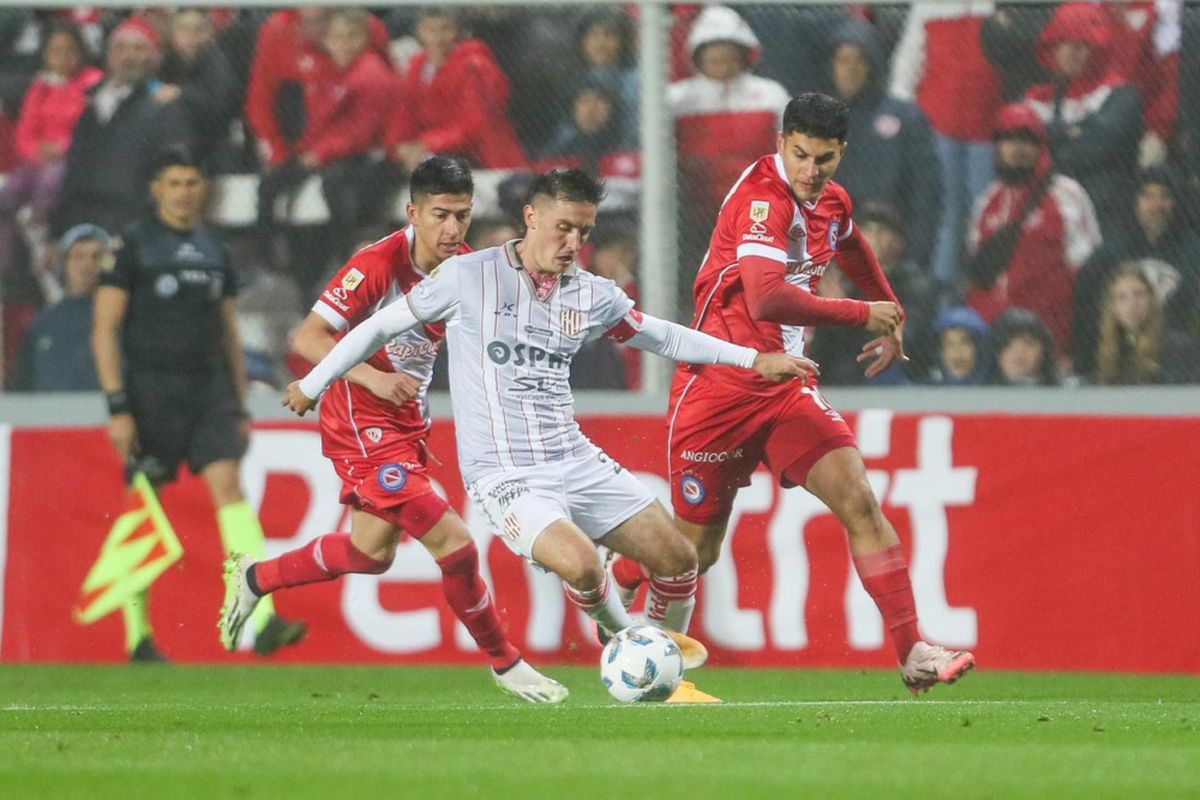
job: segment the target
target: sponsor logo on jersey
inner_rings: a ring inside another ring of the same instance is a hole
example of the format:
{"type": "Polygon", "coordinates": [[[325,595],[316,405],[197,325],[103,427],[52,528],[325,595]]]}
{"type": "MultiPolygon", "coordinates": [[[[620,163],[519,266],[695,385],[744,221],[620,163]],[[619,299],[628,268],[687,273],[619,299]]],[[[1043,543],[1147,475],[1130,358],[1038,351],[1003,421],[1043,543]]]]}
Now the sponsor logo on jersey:
{"type": "Polygon", "coordinates": [[[384,347],[389,356],[404,360],[422,357],[427,358],[435,357],[438,351],[438,344],[426,341],[414,344],[403,342],[398,339],[390,340],[384,347]]]}
{"type": "Polygon", "coordinates": [[[788,263],[786,269],[787,274],[792,275],[819,277],[823,275],[828,269],[829,263],[817,264],[811,260],[801,262],[797,262],[793,261],[788,263]]]}
{"type": "Polygon", "coordinates": [[[802,240],[807,238],[807,234],[805,226],[802,222],[796,222],[789,230],[788,235],[789,239],[796,240],[802,240]]]}
{"type": "Polygon", "coordinates": [[[155,294],[161,298],[169,298],[174,296],[179,291],[179,282],[175,275],[171,274],[163,274],[158,277],[155,282],[154,287],[155,294]]]}
{"type": "Polygon", "coordinates": [[[770,210],[770,205],[768,201],[751,201],[749,216],[753,222],[764,222],[768,219],[770,210]]]}
{"type": "Polygon", "coordinates": [[[750,230],[750,234],[767,234],[767,230],[766,226],[759,222],[756,222],[751,225],[750,230]]]}
{"type": "Polygon", "coordinates": [[[492,341],[486,347],[489,358],[496,364],[502,366],[510,363],[515,366],[535,365],[544,364],[552,368],[563,369],[569,367],[570,356],[566,354],[551,353],[536,346],[519,343],[512,345],[499,341],[492,341]]]}
{"type": "Polygon", "coordinates": [[[381,440],[383,436],[383,432],[381,428],[377,427],[371,427],[364,430],[364,435],[373,443],[378,444],[381,440]]]}
{"type": "Polygon", "coordinates": [[[510,318],[513,318],[517,316],[514,303],[504,303],[493,312],[494,316],[498,316],[510,318]]]}
{"type": "Polygon", "coordinates": [[[829,248],[836,251],[838,247],[838,238],[840,227],[840,223],[836,221],[831,223],[828,238],[829,248]]]}
{"type": "Polygon", "coordinates": [[[722,451],[718,452],[706,451],[697,451],[685,450],[681,456],[683,460],[695,463],[719,463],[731,460],[743,458],[744,448],[738,448],[732,451],[722,451]]]}
{"type": "Polygon", "coordinates": [[[334,287],[333,292],[336,297],[344,301],[348,299],[348,291],[343,287],[334,287]]]}
{"type": "Polygon", "coordinates": [[[349,309],[348,305],[338,298],[335,293],[327,290],[323,294],[323,298],[340,311],[349,313],[349,309]]]}
{"type": "Polygon", "coordinates": [[[363,273],[356,268],[352,268],[343,276],[340,287],[346,291],[354,291],[362,282],[364,278],[363,273]]]}
{"type": "Polygon", "coordinates": [[[702,503],[706,497],[706,491],[703,485],[699,479],[691,475],[685,475],[681,480],[680,488],[683,499],[690,505],[696,506],[702,503]]]}
{"type": "Polygon", "coordinates": [[[563,334],[569,337],[574,336],[581,330],[583,322],[583,314],[577,309],[564,307],[561,312],[560,324],[563,334]]]}
{"type": "Polygon", "coordinates": [[[529,488],[525,482],[517,480],[502,480],[488,489],[487,496],[499,509],[504,509],[521,497],[529,493],[529,488]]]}
{"type": "Polygon", "coordinates": [[[377,474],[377,480],[380,487],[386,492],[395,494],[403,490],[407,484],[408,478],[408,470],[400,463],[389,463],[380,468],[377,474]]]}
{"type": "Polygon", "coordinates": [[[177,249],[173,257],[174,260],[194,263],[205,260],[205,256],[203,252],[196,247],[192,242],[183,242],[177,249]]]}

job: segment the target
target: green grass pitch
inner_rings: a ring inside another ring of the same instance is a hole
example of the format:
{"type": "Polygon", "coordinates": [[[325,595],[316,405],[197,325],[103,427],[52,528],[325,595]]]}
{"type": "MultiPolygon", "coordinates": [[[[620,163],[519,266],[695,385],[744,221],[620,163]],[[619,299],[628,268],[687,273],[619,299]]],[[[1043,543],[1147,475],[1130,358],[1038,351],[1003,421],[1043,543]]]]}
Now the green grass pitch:
{"type": "Polygon", "coordinates": [[[700,687],[727,699],[722,707],[621,706],[609,701],[592,669],[550,668],[573,692],[562,707],[530,706],[499,693],[484,669],[337,667],[0,667],[0,795],[6,798],[312,797],[364,800],[380,798],[793,798],[1200,798],[1200,678],[992,673],[981,671],[915,700],[908,696],[894,672],[704,670],[692,674],[700,687]]]}

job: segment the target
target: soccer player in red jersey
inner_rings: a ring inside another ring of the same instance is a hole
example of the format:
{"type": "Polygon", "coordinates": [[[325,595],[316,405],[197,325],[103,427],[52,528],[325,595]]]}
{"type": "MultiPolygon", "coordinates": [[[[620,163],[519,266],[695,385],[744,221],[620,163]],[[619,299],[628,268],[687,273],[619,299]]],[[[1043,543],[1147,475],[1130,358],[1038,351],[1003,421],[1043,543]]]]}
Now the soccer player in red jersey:
{"type": "MultiPolygon", "coordinates": [[[[445,599],[491,661],[495,681],[507,691],[530,702],[561,702],[568,689],[533,669],[506,637],[491,596],[479,573],[479,554],[463,521],[433,489],[425,469],[428,452],[425,440],[430,427],[426,394],[436,354],[445,336],[444,323],[426,324],[393,339],[331,387],[319,408],[323,450],[344,483],[340,500],[353,508],[351,533],[331,533],[280,557],[256,563],[246,556],[232,556],[226,563],[226,597],[219,625],[223,646],[235,650],[243,625],[259,599],[278,589],[331,580],[346,573],[383,573],[390,567],[402,532],[420,541],[441,567],[445,599]]],[[[451,256],[467,251],[464,241],[471,220],[473,183],[469,170],[458,160],[433,156],[412,172],[407,212],[411,225],[357,252],[333,278],[296,335],[294,351],[313,363],[321,361],[345,332],[402,295],[451,256]]]]}
{"type": "MultiPolygon", "coordinates": [[[[776,153],[759,159],[745,170],[724,201],[694,291],[696,311],[692,326],[713,336],[766,352],[783,349],[797,356],[804,353],[806,327],[818,325],[855,325],[878,336],[865,345],[858,358],[871,378],[904,356],[902,342],[903,312],[870,247],[851,220],[852,203],[846,191],[831,180],[846,150],[847,107],[838,100],[817,92],[794,97],[786,107],[776,153]],[[822,298],[814,290],[833,260],[870,300],[822,298]]],[[[682,365],[674,376],[668,413],[669,465],[676,524],[697,546],[701,573],[718,559],[736,493],[763,462],[784,488],[802,486],[826,504],[845,526],[855,567],[890,631],[905,683],[915,695],[939,682],[951,683],[974,665],[974,655],[927,644],[920,639],[912,588],[899,540],[872,493],[855,439],[842,417],[822,397],[814,383],[768,383],[753,375],[724,367],[682,365]]],[[[640,564],[617,558],[611,566],[629,601],[642,578],[640,564]]]]}

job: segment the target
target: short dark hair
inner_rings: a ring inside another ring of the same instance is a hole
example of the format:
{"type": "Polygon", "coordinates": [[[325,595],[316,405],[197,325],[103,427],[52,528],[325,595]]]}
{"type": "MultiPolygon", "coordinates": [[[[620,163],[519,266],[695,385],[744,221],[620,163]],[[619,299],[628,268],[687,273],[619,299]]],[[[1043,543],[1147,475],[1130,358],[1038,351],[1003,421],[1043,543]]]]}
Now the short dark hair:
{"type": "Polygon", "coordinates": [[[834,139],[841,143],[846,141],[848,130],[848,108],[845,103],[829,95],[815,92],[807,92],[794,97],[787,105],[784,112],[782,133],[785,137],[797,132],[820,139],[834,139]]]}
{"type": "Polygon", "coordinates": [[[460,159],[444,156],[433,156],[422,162],[413,172],[410,179],[410,199],[415,203],[426,196],[443,194],[452,195],[473,195],[474,187],[472,174],[468,166],[460,159]]]}
{"type": "Polygon", "coordinates": [[[181,146],[170,146],[160,151],[152,163],[151,179],[156,180],[168,169],[175,167],[191,168],[200,172],[203,177],[208,177],[200,162],[190,150],[181,146]]]}
{"type": "Polygon", "coordinates": [[[605,197],[604,184],[582,169],[574,168],[557,168],[543,174],[534,179],[529,188],[526,203],[532,205],[539,196],[560,200],[598,205],[605,197]]]}

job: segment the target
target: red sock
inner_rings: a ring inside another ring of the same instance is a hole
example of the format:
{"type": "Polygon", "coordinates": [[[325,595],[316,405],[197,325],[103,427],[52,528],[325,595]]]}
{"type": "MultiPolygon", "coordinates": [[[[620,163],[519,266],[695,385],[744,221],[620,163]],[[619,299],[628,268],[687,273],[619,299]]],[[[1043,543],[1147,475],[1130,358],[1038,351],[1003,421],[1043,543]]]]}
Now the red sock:
{"type": "Polygon", "coordinates": [[[633,589],[638,587],[642,582],[648,578],[648,574],[640,563],[632,559],[617,555],[612,564],[612,572],[617,583],[624,589],[633,589]]]}
{"type": "Polygon", "coordinates": [[[858,574],[865,588],[875,602],[891,635],[900,663],[905,661],[912,647],[920,638],[914,597],[901,546],[897,544],[882,551],[853,557],[858,574]]]}
{"type": "Polygon", "coordinates": [[[443,590],[447,601],[458,618],[462,621],[477,644],[490,656],[493,668],[499,672],[512,667],[521,658],[521,654],[507,639],[491,596],[479,573],[478,550],[473,542],[437,561],[443,573],[443,590]]]}
{"type": "Polygon", "coordinates": [[[261,594],[268,594],[281,588],[290,587],[331,580],[343,574],[356,573],[380,574],[390,568],[391,560],[377,561],[360,552],[351,542],[349,533],[332,533],[320,537],[305,546],[288,552],[277,558],[259,562],[253,567],[253,584],[261,594]]]}

